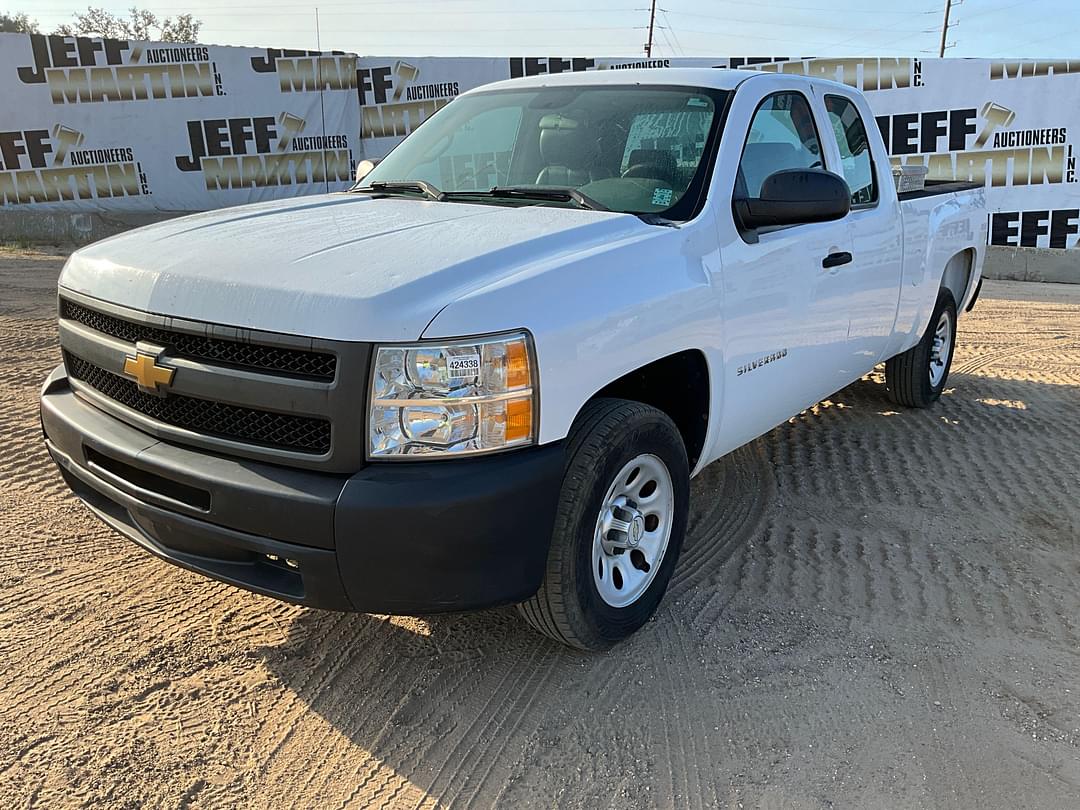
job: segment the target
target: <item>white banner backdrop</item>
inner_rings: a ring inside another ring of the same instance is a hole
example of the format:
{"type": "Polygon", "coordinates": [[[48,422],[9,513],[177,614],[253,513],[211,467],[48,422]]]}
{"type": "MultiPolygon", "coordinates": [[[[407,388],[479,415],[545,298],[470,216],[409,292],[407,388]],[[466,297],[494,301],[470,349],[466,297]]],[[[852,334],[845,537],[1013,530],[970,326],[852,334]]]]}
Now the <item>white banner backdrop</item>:
{"type": "Polygon", "coordinates": [[[352,178],[358,128],[355,56],[258,49],[0,33],[0,81],[4,102],[0,109],[0,205],[81,211],[191,211],[346,188],[352,178]]]}
{"type": "Polygon", "coordinates": [[[1080,188],[1077,184],[1075,147],[1080,133],[1080,61],[883,58],[731,58],[655,59],[568,57],[458,58],[420,57],[358,57],[347,54],[0,34],[0,85],[5,103],[0,109],[0,206],[99,211],[195,210],[347,188],[357,159],[381,157],[424,120],[465,90],[504,78],[585,70],[695,66],[738,67],[803,74],[841,81],[866,92],[894,161],[927,163],[932,179],[974,180],[987,185],[991,243],[1024,247],[1075,247],[1080,229],[1080,188]]]}

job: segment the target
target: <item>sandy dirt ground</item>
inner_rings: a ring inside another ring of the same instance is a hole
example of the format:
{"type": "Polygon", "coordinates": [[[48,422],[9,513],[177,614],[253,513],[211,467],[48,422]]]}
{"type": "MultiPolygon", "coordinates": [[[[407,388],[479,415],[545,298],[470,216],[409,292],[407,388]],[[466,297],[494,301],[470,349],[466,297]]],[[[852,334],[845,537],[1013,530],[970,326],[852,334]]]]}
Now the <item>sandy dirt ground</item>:
{"type": "Polygon", "coordinates": [[[979,306],[964,322],[947,395],[929,412],[899,411],[886,404],[880,378],[862,380],[705,471],[694,483],[690,537],[671,589],[655,620],[630,642],[598,657],[571,652],[530,633],[511,609],[425,620],[325,613],[292,607],[203,579],[152,558],[99,525],[65,490],[43,452],[36,410],[37,386],[58,358],[52,308],[61,256],[7,251],[0,264],[0,806],[237,807],[909,808],[1078,808],[1080,796],[1080,287],[988,282],[979,306]]]}

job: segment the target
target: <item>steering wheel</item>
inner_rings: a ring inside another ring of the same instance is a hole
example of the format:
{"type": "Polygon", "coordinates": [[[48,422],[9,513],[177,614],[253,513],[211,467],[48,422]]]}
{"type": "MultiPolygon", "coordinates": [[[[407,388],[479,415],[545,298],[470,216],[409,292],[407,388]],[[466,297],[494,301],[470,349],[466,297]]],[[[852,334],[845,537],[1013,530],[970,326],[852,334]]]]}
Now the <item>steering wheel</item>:
{"type": "Polygon", "coordinates": [[[652,164],[640,163],[629,166],[620,176],[622,178],[632,178],[636,177],[656,179],[661,179],[662,173],[657,165],[652,164]]]}

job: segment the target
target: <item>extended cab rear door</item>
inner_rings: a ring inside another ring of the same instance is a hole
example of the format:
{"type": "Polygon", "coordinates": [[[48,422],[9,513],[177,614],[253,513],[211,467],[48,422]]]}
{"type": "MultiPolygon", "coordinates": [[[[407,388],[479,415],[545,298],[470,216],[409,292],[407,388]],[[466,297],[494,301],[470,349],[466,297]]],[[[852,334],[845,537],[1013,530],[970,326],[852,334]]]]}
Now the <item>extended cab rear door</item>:
{"type": "Polygon", "coordinates": [[[843,85],[817,85],[819,103],[823,103],[830,126],[829,147],[834,150],[835,171],[845,178],[851,191],[851,211],[846,219],[851,235],[853,261],[833,271],[841,278],[848,295],[850,320],[847,352],[842,364],[850,381],[870,371],[884,356],[893,332],[902,272],[902,221],[887,154],[865,99],[843,85]]]}

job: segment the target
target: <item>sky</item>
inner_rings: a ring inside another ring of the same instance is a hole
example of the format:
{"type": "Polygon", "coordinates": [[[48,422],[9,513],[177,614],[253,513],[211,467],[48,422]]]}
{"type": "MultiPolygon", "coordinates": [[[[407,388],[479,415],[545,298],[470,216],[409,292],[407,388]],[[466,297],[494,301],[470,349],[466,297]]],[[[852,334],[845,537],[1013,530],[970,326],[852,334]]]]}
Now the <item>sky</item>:
{"type": "MultiPolygon", "coordinates": [[[[214,0],[121,0],[96,0],[95,4],[120,13],[135,3],[162,16],[190,13],[203,21],[200,42],[216,44],[313,49],[338,49],[366,55],[461,56],[621,56],[643,54],[651,0],[537,0],[512,3],[505,0],[320,0],[306,5],[289,0],[236,0],[236,4],[214,0]]],[[[660,0],[652,56],[937,56],[945,0],[909,0],[899,3],[870,0],[660,0]]],[[[947,57],[1080,57],[1080,0],[953,0],[947,57]]],[[[27,12],[47,33],[86,6],[67,0],[7,0],[2,7],[9,12],[27,12]]]]}

